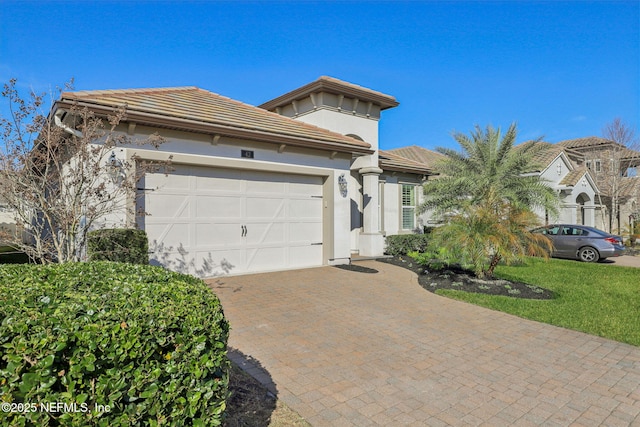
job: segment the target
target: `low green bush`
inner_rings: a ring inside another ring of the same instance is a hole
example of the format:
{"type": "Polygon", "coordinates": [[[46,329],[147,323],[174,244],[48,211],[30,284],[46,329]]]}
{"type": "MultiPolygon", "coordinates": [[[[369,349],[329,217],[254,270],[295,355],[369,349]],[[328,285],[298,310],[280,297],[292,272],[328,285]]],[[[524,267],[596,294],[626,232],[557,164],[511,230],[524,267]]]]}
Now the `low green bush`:
{"type": "Polygon", "coordinates": [[[423,252],[426,250],[428,243],[428,235],[422,234],[406,234],[404,235],[391,235],[386,237],[386,246],[385,253],[394,256],[405,255],[411,252],[423,252]]]}
{"type": "Polygon", "coordinates": [[[221,424],[228,395],[228,362],[226,351],[229,327],[218,299],[201,280],[157,267],[106,262],[92,262],[55,265],[6,265],[0,267],[0,399],[3,404],[0,425],[23,426],[170,426],[181,425],[208,426],[221,424]]]}
{"type": "Polygon", "coordinates": [[[440,270],[445,268],[450,265],[449,259],[446,254],[446,250],[444,249],[433,250],[428,248],[423,252],[410,252],[406,255],[408,255],[417,262],[416,263],[428,269],[440,270]]]}
{"type": "Polygon", "coordinates": [[[88,232],[88,257],[90,261],[104,261],[123,262],[135,264],[148,264],[149,260],[148,255],[148,239],[145,231],[136,229],[101,229],[88,232]]]}

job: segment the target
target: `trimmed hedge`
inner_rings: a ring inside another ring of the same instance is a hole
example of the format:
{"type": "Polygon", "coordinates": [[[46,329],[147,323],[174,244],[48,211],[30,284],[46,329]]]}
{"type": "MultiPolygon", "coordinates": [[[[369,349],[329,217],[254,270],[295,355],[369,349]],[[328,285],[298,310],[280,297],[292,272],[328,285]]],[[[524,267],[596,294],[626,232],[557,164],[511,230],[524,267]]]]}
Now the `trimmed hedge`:
{"type": "Polygon", "coordinates": [[[391,235],[386,237],[386,246],[385,253],[394,256],[405,255],[411,252],[423,252],[426,250],[429,236],[424,234],[407,234],[403,235],[391,235]]]}
{"type": "Polygon", "coordinates": [[[176,425],[213,426],[221,424],[228,395],[228,362],[226,351],[229,327],[218,299],[201,280],[157,267],[104,262],[54,265],[4,265],[0,269],[0,402],[13,404],[12,410],[0,413],[0,425],[77,426],[171,426],[176,425]]]}
{"type": "Polygon", "coordinates": [[[136,229],[100,229],[89,232],[87,241],[88,245],[88,257],[90,261],[105,261],[122,262],[136,264],[149,264],[148,249],[148,239],[145,231],[136,229]]]}

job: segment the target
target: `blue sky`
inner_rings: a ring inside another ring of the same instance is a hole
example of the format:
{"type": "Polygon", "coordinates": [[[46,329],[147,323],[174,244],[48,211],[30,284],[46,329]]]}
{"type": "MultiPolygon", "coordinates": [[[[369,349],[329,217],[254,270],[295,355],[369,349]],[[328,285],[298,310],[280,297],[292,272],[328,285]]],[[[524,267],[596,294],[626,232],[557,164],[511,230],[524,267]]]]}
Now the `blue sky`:
{"type": "Polygon", "coordinates": [[[548,142],[602,134],[603,125],[618,116],[637,130],[640,119],[640,1],[613,1],[527,2],[523,1],[299,2],[135,2],[9,1],[0,1],[0,82],[15,76],[22,87],[43,91],[60,86],[74,76],[76,90],[194,85],[256,106],[326,74],[395,96],[401,105],[384,113],[380,125],[380,142],[383,149],[416,144],[426,147],[455,146],[451,131],[470,132],[476,124],[506,127],[517,121],[521,140],[544,136],[548,142]]]}

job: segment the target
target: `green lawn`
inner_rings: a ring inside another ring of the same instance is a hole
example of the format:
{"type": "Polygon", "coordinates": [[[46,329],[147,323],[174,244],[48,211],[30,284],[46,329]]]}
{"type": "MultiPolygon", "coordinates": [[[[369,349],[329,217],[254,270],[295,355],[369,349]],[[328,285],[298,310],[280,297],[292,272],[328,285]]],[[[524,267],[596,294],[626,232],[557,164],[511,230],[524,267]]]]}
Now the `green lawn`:
{"type": "Polygon", "coordinates": [[[552,290],[557,296],[552,300],[529,300],[506,297],[467,293],[461,291],[439,290],[438,294],[516,315],[521,317],[588,333],[635,345],[640,347],[640,269],[606,264],[588,264],[575,261],[553,259],[546,262],[540,259],[530,258],[524,266],[499,266],[495,274],[502,278],[532,284],[552,290]]]}

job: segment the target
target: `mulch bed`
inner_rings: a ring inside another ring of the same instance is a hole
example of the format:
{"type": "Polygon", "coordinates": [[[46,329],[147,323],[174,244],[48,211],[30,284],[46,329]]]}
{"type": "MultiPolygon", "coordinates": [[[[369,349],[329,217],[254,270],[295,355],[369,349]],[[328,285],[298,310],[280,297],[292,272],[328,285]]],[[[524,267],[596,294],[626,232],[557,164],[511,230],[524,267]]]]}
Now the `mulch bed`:
{"type": "Polygon", "coordinates": [[[427,269],[408,256],[401,256],[390,258],[382,258],[377,260],[409,269],[417,274],[420,285],[425,289],[431,292],[435,292],[439,289],[448,289],[495,295],[500,295],[517,298],[538,299],[553,299],[554,295],[552,291],[534,285],[500,279],[479,279],[471,272],[452,265],[441,270],[427,269]]]}
{"type": "Polygon", "coordinates": [[[349,271],[372,274],[374,273],[378,273],[378,270],[373,269],[356,264],[345,264],[343,265],[337,265],[333,267],[349,271]]]}

